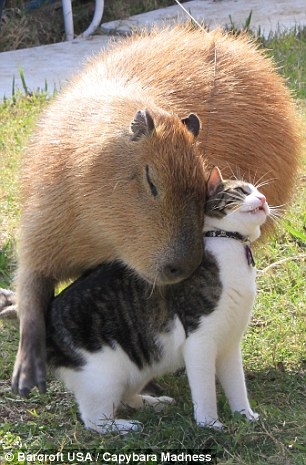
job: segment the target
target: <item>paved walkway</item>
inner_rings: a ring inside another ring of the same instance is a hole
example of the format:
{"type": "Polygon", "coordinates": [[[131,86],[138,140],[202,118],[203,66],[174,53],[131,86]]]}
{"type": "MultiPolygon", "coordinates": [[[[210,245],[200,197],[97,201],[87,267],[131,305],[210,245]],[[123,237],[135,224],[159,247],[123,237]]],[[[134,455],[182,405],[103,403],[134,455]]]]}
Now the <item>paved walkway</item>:
{"type": "MultiPolygon", "coordinates": [[[[15,78],[15,88],[23,89],[18,69],[22,68],[27,86],[29,90],[44,89],[46,84],[49,92],[59,88],[79,69],[86,58],[96,53],[101,49],[107,47],[110,39],[110,35],[127,33],[140,28],[150,28],[154,24],[158,24],[188,20],[187,16],[176,3],[174,6],[135,16],[123,20],[102,24],[102,31],[108,34],[95,36],[91,40],[76,39],[71,42],[66,42],[10,52],[0,53],[0,100],[5,96],[9,98],[12,94],[12,85],[15,78]]],[[[199,0],[197,1],[190,1],[183,4],[190,14],[200,22],[204,22],[212,28],[216,26],[230,24],[230,17],[237,27],[243,26],[252,9],[252,16],[251,27],[257,31],[259,27],[266,36],[271,31],[291,29],[296,26],[306,25],[306,0],[199,0]]]]}

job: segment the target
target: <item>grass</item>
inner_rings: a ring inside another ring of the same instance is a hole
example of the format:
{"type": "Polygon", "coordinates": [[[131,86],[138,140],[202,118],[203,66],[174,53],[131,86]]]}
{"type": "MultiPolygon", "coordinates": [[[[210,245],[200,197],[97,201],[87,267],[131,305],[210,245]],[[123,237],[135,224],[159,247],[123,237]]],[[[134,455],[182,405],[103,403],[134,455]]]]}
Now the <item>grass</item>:
{"type": "MultiPolygon", "coordinates": [[[[267,243],[256,250],[257,267],[260,271],[258,278],[258,296],[252,321],[243,342],[244,360],[248,387],[253,408],[260,414],[260,420],[255,424],[245,422],[231,415],[223,394],[219,390],[218,401],[221,420],[228,426],[224,431],[216,432],[195,427],[192,417],[192,408],[189,390],[185,374],[164,377],[160,382],[166,394],[175,398],[177,403],[168,407],[159,415],[148,409],[130,415],[144,424],[143,433],[131,433],[122,437],[114,434],[103,436],[85,430],[79,421],[76,405],[71,395],[65,392],[62,385],[49,374],[48,393],[41,395],[34,391],[28,399],[21,399],[11,393],[10,378],[18,343],[18,329],[15,321],[0,321],[0,462],[5,453],[13,452],[13,460],[9,462],[2,459],[3,463],[26,463],[25,459],[18,461],[18,452],[29,453],[63,453],[63,460],[53,460],[53,463],[78,463],[77,459],[68,460],[67,451],[92,452],[104,450],[119,453],[140,451],[157,453],[175,450],[211,450],[217,455],[219,464],[264,465],[303,465],[306,455],[305,432],[305,327],[303,321],[305,317],[305,214],[305,159],[292,205],[274,237],[267,243]]],[[[0,105],[0,286],[9,287],[15,266],[15,239],[19,213],[18,196],[18,175],[22,151],[37,115],[49,100],[45,93],[28,96],[17,95],[0,105]]],[[[306,50],[305,34],[291,33],[271,38],[265,45],[280,64],[290,86],[300,98],[305,98],[306,74],[305,70],[306,50]]],[[[299,99],[298,106],[306,126],[306,102],[299,99]]],[[[28,463],[49,463],[45,460],[29,458],[28,463]]],[[[83,463],[95,463],[94,458],[90,460],[83,463]]],[[[156,463],[151,460],[141,463],[156,463]]]]}
{"type": "Polygon", "coordinates": [[[3,103],[0,107],[0,176],[1,180],[0,185],[0,204],[1,208],[0,231],[0,286],[4,287],[9,284],[13,271],[15,261],[14,257],[15,241],[15,230],[19,215],[18,189],[19,183],[18,174],[21,160],[22,150],[24,147],[35,117],[46,103],[49,97],[46,94],[41,93],[29,96],[14,95],[12,99],[3,103]]]}
{"type": "MultiPolygon", "coordinates": [[[[19,49],[64,41],[65,35],[65,31],[62,10],[62,2],[59,0],[52,2],[46,2],[37,9],[29,10],[24,7],[30,0],[6,0],[3,12],[0,30],[0,52],[19,49]]],[[[174,4],[174,0],[105,0],[103,16],[103,23],[117,19],[122,18],[174,4]]],[[[76,36],[81,34],[88,26],[93,18],[95,3],[90,0],[73,0],[73,7],[74,28],[76,36]]]]}
{"type": "Polygon", "coordinates": [[[261,39],[263,45],[268,49],[268,53],[273,56],[280,69],[280,71],[288,81],[288,85],[295,93],[298,98],[306,99],[306,62],[305,57],[306,31],[306,27],[302,28],[297,28],[288,32],[284,32],[272,35],[267,40],[261,39]]]}

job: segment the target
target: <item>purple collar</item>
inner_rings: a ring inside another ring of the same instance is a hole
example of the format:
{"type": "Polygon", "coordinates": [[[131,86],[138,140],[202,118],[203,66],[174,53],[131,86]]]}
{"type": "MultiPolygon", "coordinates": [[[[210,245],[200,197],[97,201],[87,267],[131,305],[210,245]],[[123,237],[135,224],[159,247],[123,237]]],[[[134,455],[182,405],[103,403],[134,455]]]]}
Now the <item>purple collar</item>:
{"type": "Polygon", "coordinates": [[[211,230],[213,231],[208,231],[204,233],[204,237],[213,237],[226,238],[238,240],[244,244],[247,262],[249,266],[255,267],[255,263],[253,255],[251,249],[251,244],[248,238],[242,235],[237,232],[230,232],[222,230],[211,230]]]}

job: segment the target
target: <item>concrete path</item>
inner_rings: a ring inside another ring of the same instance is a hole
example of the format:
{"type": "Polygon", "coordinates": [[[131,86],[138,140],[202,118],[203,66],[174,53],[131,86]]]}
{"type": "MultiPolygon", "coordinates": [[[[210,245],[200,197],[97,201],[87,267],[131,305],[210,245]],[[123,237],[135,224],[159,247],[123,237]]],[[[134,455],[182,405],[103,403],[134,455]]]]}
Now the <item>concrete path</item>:
{"type": "Polygon", "coordinates": [[[106,47],[111,37],[106,35],[100,36],[97,35],[88,40],[84,39],[76,39],[72,41],[13,51],[0,53],[0,101],[4,96],[9,97],[12,95],[12,84],[15,77],[15,88],[23,89],[22,83],[20,77],[19,69],[22,68],[26,84],[29,90],[44,89],[46,84],[49,92],[52,93],[55,89],[59,90],[62,85],[79,69],[87,58],[99,52],[101,49],[106,47]]]}
{"type": "MultiPolygon", "coordinates": [[[[66,42],[10,52],[0,53],[0,100],[5,96],[9,98],[12,94],[12,85],[15,78],[15,88],[23,89],[18,69],[22,68],[27,86],[29,90],[44,89],[46,84],[49,92],[59,89],[79,69],[86,59],[109,45],[110,35],[98,35],[89,40],[77,38],[71,42],[66,42]]],[[[219,25],[230,25],[230,17],[237,27],[243,26],[252,9],[252,17],[251,26],[255,31],[259,28],[267,35],[272,31],[290,29],[296,26],[306,25],[306,0],[199,0],[184,3],[185,8],[200,22],[204,22],[212,28],[219,25]]],[[[176,3],[174,6],[139,15],[123,20],[102,24],[102,31],[108,34],[124,34],[140,28],[149,28],[156,24],[161,25],[166,22],[188,21],[188,17],[176,3]]]]}
{"type": "MultiPolygon", "coordinates": [[[[252,10],[251,28],[257,31],[259,27],[264,35],[268,36],[271,31],[291,29],[297,25],[306,25],[306,0],[199,0],[183,3],[184,8],[199,22],[204,23],[211,28],[221,25],[231,25],[231,19],[237,27],[243,27],[252,10]]],[[[149,28],[156,24],[160,25],[165,22],[186,22],[186,14],[178,4],[174,6],[157,10],[152,12],[133,16],[125,20],[114,21],[106,24],[102,24],[102,31],[110,34],[117,33],[131,33],[133,30],[145,27],[149,28]]]]}

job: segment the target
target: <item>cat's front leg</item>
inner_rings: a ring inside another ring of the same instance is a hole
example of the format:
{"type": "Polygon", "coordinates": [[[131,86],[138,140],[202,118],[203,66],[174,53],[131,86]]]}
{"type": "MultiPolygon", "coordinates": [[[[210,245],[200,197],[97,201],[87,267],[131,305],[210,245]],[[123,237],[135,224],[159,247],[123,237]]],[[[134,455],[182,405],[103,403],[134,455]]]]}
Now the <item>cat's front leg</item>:
{"type": "Polygon", "coordinates": [[[194,414],[195,420],[198,426],[212,427],[218,429],[223,428],[223,424],[218,420],[215,378],[215,364],[216,352],[213,340],[205,338],[198,334],[191,334],[186,340],[183,353],[189,383],[191,392],[194,409],[194,414]]]}
{"type": "Polygon", "coordinates": [[[259,415],[252,410],[249,403],[243,367],[241,351],[240,346],[237,346],[219,356],[216,364],[217,376],[223,388],[232,412],[238,412],[246,416],[248,420],[253,421],[258,420],[259,415]]]}

